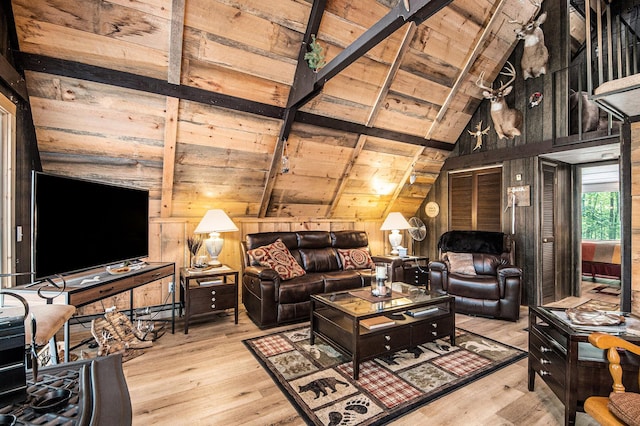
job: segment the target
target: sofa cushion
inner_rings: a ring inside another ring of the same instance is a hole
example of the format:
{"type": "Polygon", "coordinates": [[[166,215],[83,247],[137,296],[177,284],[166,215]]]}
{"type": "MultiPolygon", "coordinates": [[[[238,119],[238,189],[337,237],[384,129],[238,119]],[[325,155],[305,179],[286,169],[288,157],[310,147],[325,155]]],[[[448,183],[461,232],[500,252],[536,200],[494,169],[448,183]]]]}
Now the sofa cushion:
{"type": "Polygon", "coordinates": [[[453,295],[466,297],[474,299],[480,299],[497,301],[500,297],[500,289],[498,283],[497,277],[486,275],[478,275],[474,277],[470,277],[469,275],[457,274],[451,273],[449,277],[447,292],[453,295]]]}
{"type": "Polygon", "coordinates": [[[326,293],[362,288],[363,284],[363,279],[359,273],[354,270],[344,271],[328,272],[323,274],[324,280],[324,288],[323,292],[326,293]]]}
{"type": "Polygon", "coordinates": [[[308,274],[280,283],[277,290],[279,304],[287,304],[305,302],[309,302],[311,294],[319,294],[324,292],[324,283],[323,274],[319,273],[308,273],[308,274]]]}
{"type": "Polygon", "coordinates": [[[375,265],[367,249],[363,248],[341,249],[337,249],[342,265],[342,270],[364,269],[371,268],[375,266],[375,265]]]}
{"type": "Polygon", "coordinates": [[[334,271],[339,269],[339,267],[337,255],[334,249],[329,247],[323,247],[325,248],[309,249],[303,248],[299,249],[299,254],[301,258],[303,268],[308,272],[317,272],[334,271]]]}
{"type": "Polygon", "coordinates": [[[474,263],[473,255],[470,253],[461,253],[447,252],[446,255],[449,262],[450,268],[450,272],[452,273],[475,276],[476,274],[474,263]]]}
{"type": "Polygon", "coordinates": [[[281,239],[278,238],[274,243],[259,247],[248,251],[250,256],[263,266],[270,267],[276,271],[282,280],[289,280],[296,277],[305,275],[305,271],[297,262],[281,239]]]}
{"type": "Polygon", "coordinates": [[[339,248],[359,248],[368,246],[368,237],[366,231],[358,231],[345,230],[341,231],[331,231],[331,243],[332,247],[339,248]]]}
{"type": "Polygon", "coordinates": [[[629,392],[623,393],[610,393],[608,408],[614,415],[631,426],[640,426],[640,394],[629,392]]]}

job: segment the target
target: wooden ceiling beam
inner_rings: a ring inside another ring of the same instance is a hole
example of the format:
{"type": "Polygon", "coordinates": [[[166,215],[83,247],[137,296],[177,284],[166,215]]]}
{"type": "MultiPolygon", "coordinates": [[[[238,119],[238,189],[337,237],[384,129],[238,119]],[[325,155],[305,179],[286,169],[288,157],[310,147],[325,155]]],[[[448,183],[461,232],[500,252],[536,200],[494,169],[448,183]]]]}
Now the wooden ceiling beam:
{"type": "Polygon", "coordinates": [[[424,151],[424,147],[422,147],[417,149],[414,155],[409,167],[406,169],[403,177],[397,186],[389,202],[386,207],[381,219],[386,218],[392,209],[396,199],[398,198],[400,194],[411,174],[413,170],[415,164],[418,160],[424,151]]]}
{"type": "Polygon", "coordinates": [[[315,73],[315,80],[307,83],[306,87],[300,89],[289,106],[295,106],[300,107],[306,103],[310,97],[315,96],[322,88],[324,84],[392,34],[407,22],[413,22],[420,24],[447,5],[453,0],[412,0],[408,2],[400,2],[381,19],[348,46],[327,64],[315,73]],[[406,3],[410,3],[409,11],[406,8],[406,3]]]}
{"type": "Polygon", "coordinates": [[[387,96],[390,87],[395,77],[406,52],[416,31],[417,26],[413,22],[408,25],[399,48],[392,64],[388,71],[381,89],[379,90],[377,98],[369,115],[366,126],[371,127],[379,112],[382,104],[387,96]]]}
{"type": "Polygon", "coordinates": [[[346,165],[338,184],[338,185],[328,212],[327,215],[328,218],[332,218],[338,205],[340,199],[346,187],[347,181],[350,174],[358,158],[364,147],[367,137],[366,135],[360,135],[356,146],[351,155],[351,157],[346,165]]]}
{"type": "Polygon", "coordinates": [[[443,119],[451,103],[464,83],[473,64],[481,53],[486,40],[493,30],[495,21],[501,16],[501,12],[506,0],[501,0],[492,12],[490,12],[491,17],[483,32],[476,42],[473,49],[468,56],[464,66],[459,72],[455,82],[448,94],[435,119],[433,120],[429,129],[425,134],[425,138],[428,139],[432,136],[437,126],[443,119]]]}
{"type": "MultiPolygon", "coordinates": [[[[166,102],[165,122],[163,144],[163,166],[161,198],[161,209],[160,213],[161,217],[171,217],[173,207],[172,203],[173,199],[175,165],[177,138],[177,129],[179,105],[179,99],[174,97],[167,97],[166,102]]],[[[169,62],[167,79],[169,83],[180,85],[181,81],[181,70],[185,4],[185,0],[172,0],[171,21],[171,27],[169,45],[169,62]]]]}
{"type": "Polygon", "coordinates": [[[161,200],[161,217],[171,217],[172,213],[172,208],[174,181],[177,135],[178,114],[179,106],[179,98],[167,97],[166,104],[164,135],[163,164],[161,200]]]}
{"type": "Polygon", "coordinates": [[[185,0],[172,0],[172,4],[170,30],[169,50],[168,73],[168,82],[174,84],[181,84],[181,78],[182,52],[184,33],[185,0]]]}
{"type": "MultiPolygon", "coordinates": [[[[293,104],[292,100],[296,98],[303,87],[307,87],[313,80],[314,72],[308,66],[304,57],[307,51],[307,46],[312,40],[311,36],[317,34],[326,5],[326,0],[314,0],[301,46],[298,55],[297,65],[288,99],[288,105],[284,112],[283,121],[271,160],[271,162],[261,200],[258,217],[265,217],[267,212],[270,201],[277,176],[281,169],[281,165],[283,150],[292,127],[299,106],[293,104]]],[[[307,94],[307,98],[313,97],[307,94]]]]}

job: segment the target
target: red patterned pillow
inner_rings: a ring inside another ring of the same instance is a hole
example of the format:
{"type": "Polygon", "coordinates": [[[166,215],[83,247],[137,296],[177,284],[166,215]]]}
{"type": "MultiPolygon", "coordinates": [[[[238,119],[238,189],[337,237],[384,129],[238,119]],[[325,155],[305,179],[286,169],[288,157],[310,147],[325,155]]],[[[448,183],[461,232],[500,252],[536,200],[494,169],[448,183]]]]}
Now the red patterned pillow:
{"type": "Polygon", "coordinates": [[[269,267],[275,270],[280,276],[282,280],[288,280],[300,276],[305,275],[305,271],[297,262],[281,239],[277,239],[274,243],[256,248],[248,251],[248,254],[257,261],[260,265],[269,267]]]}
{"type": "Polygon", "coordinates": [[[375,265],[368,252],[368,250],[360,248],[354,248],[352,249],[337,249],[339,255],[343,266],[343,270],[362,269],[371,268],[375,265]]]}

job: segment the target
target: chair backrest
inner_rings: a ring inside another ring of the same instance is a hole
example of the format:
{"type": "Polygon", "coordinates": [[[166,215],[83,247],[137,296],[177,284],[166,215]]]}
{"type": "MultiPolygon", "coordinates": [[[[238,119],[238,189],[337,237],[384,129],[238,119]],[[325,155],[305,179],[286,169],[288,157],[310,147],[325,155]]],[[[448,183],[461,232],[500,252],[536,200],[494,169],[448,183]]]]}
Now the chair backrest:
{"type": "Polygon", "coordinates": [[[486,231],[470,231],[452,230],[441,235],[438,244],[439,258],[441,259],[444,252],[471,253],[478,253],[498,255],[507,255],[510,264],[515,264],[515,244],[511,235],[500,232],[486,231]]]}

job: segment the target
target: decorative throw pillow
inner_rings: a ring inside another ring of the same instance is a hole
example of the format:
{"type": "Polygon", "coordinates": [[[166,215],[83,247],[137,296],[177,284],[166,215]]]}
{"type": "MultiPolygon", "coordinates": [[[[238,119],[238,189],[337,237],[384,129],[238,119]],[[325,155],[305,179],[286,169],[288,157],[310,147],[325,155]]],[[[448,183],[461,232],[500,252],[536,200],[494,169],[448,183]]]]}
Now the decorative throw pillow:
{"type": "Polygon", "coordinates": [[[611,393],[609,396],[609,401],[608,408],[614,415],[626,423],[631,426],[640,426],[640,394],[629,392],[623,393],[611,393]]]}
{"type": "Polygon", "coordinates": [[[374,264],[367,250],[360,248],[354,248],[350,249],[337,249],[340,258],[343,266],[343,270],[361,269],[372,268],[374,264]]]}
{"type": "Polygon", "coordinates": [[[305,275],[305,271],[297,262],[281,239],[277,239],[274,243],[256,248],[248,251],[248,254],[257,261],[260,265],[269,267],[273,269],[278,273],[282,280],[288,280],[296,277],[305,275]]]}
{"type": "Polygon", "coordinates": [[[473,262],[473,255],[470,253],[460,253],[448,252],[447,257],[449,261],[450,268],[450,272],[459,274],[470,275],[476,275],[476,273],[473,262]]]}

